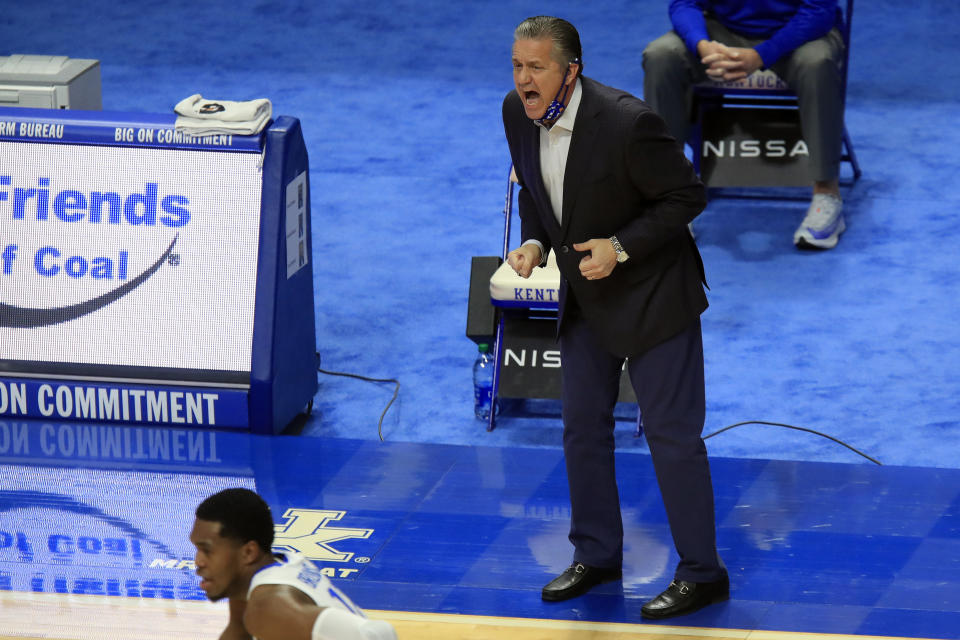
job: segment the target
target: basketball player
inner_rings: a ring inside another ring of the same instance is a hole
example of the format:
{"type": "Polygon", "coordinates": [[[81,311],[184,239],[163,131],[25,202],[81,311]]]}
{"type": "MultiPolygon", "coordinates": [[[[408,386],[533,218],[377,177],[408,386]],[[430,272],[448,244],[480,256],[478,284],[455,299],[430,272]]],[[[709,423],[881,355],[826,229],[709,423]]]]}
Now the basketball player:
{"type": "Polygon", "coordinates": [[[196,519],[189,538],[196,548],[195,562],[202,588],[211,601],[229,598],[229,620],[220,640],[396,640],[396,633],[388,622],[369,620],[360,609],[328,579],[312,561],[297,553],[273,554],[274,522],[269,508],[259,495],[246,488],[225,489],[205,499],[196,509],[196,519]]]}

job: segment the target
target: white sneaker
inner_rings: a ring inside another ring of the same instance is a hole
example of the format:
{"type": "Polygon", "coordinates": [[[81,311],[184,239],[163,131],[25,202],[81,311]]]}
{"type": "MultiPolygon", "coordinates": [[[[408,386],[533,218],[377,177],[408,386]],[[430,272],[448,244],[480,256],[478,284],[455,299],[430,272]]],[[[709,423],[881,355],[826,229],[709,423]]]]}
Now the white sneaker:
{"type": "Polygon", "coordinates": [[[797,247],[803,249],[830,249],[836,247],[840,235],[844,232],[846,227],[844,218],[842,214],[842,201],[839,197],[828,194],[814,194],[813,198],[804,219],[795,232],[793,240],[797,247]]]}

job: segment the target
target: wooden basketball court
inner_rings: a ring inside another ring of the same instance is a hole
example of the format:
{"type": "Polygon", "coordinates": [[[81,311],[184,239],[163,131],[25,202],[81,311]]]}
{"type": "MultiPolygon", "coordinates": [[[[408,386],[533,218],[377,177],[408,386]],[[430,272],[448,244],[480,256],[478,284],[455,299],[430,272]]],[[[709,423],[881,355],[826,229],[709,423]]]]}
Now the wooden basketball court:
{"type": "MultiPolygon", "coordinates": [[[[103,596],[42,594],[0,592],[0,640],[182,640],[186,638],[217,638],[228,617],[225,603],[190,602],[103,596]]],[[[770,640],[868,640],[867,636],[859,636],[656,626],[647,624],[601,623],[461,615],[375,611],[367,611],[371,617],[390,621],[396,629],[400,640],[770,640]]]]}

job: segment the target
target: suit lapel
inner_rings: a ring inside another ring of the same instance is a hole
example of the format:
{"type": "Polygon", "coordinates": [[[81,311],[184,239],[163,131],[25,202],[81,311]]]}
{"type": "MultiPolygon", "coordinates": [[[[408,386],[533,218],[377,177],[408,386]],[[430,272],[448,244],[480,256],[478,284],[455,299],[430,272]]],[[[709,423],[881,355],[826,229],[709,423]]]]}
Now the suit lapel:
{"type": "Polygon", "coordinates": [[[587,78],[581,78],[581,103],[576,117],[564,174],[562,209],[562,218],[561,237],[566,237],[583,178],[587,172],[599,129],[599,103],[591,81],[587,78]]]}

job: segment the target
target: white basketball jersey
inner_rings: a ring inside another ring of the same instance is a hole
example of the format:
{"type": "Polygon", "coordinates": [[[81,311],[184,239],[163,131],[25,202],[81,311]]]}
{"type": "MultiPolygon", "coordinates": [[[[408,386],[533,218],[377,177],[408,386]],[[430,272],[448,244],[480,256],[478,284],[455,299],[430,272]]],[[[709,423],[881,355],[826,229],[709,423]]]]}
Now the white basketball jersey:
{"type": "Polygon", "coordinates": [[[286,552],[282,554],[275,553],[275,563],[264,567],[257,571],[252,578],[248,592],[248,597],[257,586],[278,584],[290,586],[304,593],[322,608],[337,608],[365,618],[361,609],[356,605],[323,574],[318,566],[301,554],[294,552],[286,552]]]}

